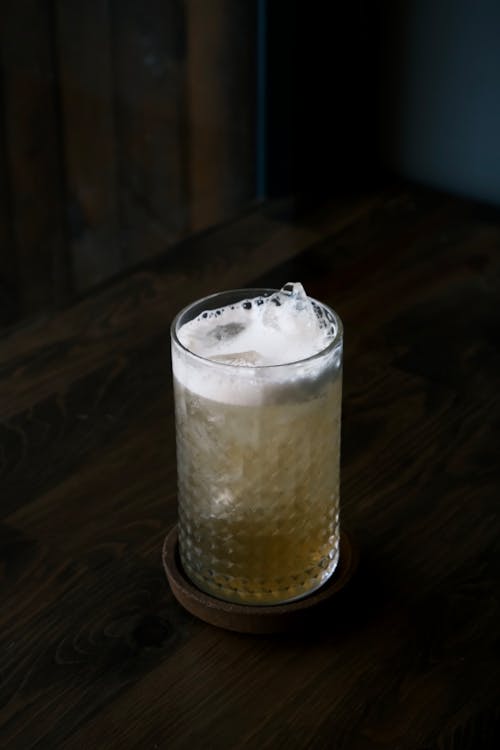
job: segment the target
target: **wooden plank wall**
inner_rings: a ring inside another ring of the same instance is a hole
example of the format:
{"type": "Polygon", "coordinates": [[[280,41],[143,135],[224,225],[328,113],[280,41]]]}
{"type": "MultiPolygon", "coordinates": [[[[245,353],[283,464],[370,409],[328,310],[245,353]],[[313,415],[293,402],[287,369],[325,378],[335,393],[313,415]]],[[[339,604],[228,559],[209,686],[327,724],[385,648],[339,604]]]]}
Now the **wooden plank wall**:
{"type": "Polygon", "coordinates": [[[255,199],[255,90],[256,4],[251,0],[86,0],[3,0],[0,19],[0,326],[67,304],[90,288],[150,257],[168,252],[169,246],[193,232],[232,218],[255,199]]]}
{"type": "Polygon", "coordinates": [[[253,96],[249,95],[256,83],[255,41],[257,32],[256,23],[256,3],[238,0],[186,0],[188,40],[187,73],[188,108],[190,125],[190,191],[191,219],[193,227],[201,228],[210,223],[212,216],[217,215],[222,220],[227,219],[244,204],[253,198],[255,189],[255,104],[253,96]]]}
{"type": "Polygon", "coordinates": [[[119,242],[117,160],[115,134],[110,14],[108,3],[97,0],[66,0],[57,6],[57,15],[55,21],[56,44],[59,54],[59,83],[60,89],[66,188],[66,207],[69,230],[70,253],[74,283],[77,290],[83,290],[119,271],[122,266],[122,253],[119,242]]]}
{"type": "Polygon", "coordinates": [[[5,155],[3,182],[8,186],[9,194],[7,201],[11,231],[11,245],[2,248],[1,267],[7,266],[6,277],[13,290],[18,306],[18,314],[28,315],[65,301],[68,288],[66,242],[63,214],[63,174],[61,158],[61,127],[49,4],[35,0],[7,0],[2,6],[2,24],[1,55],[3,90],[3,111],[1,115],[4,133],[5,155]]]}

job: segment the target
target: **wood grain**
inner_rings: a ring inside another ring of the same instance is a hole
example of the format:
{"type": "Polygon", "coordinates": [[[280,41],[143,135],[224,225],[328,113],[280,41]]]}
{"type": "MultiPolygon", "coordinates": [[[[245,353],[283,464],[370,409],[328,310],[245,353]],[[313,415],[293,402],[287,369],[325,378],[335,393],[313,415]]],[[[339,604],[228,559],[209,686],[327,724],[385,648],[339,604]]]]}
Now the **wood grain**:
{"type": "Polygon", "coordinates": [[[158,261],[41,324],[10,333],[0,344],[0,590],[0,745],[10,748],[321,748],[452,750],[495,748],[500,728],[498,674],[500,603],[498,592],[500,537],[498,509],[500,402],[498,393],[499,351],[500,224],[498,216],[465,202],[418,190],[400,189],[347,206],[324,205],[305,215],[270,206],[181,245],[168,261],[158,261]],[[179,607],[165,583],[161,562],[161,540],[176,516],[173,414],[168,357],[168,323],[182,303],[221,287],[280,283],[301,278],[311,293],[334,306],[343,319],[346,333],[342,459],[342,521],[361,545],[362,564],[345,607],[333,617],[323,617],[312,634],[252,637],[225,632],[199,622],[179,607]]]}

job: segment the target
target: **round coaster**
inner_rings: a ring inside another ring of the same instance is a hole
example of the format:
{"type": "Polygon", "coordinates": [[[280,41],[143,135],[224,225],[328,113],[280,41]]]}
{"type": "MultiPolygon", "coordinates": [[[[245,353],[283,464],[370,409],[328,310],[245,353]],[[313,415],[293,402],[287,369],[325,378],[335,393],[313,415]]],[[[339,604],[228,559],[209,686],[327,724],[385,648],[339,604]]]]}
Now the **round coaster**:
{"type": "Polygon", "coordinates": [[[177,528],[175,525],[165,538],[162,554],[163,564],[169,584],[176,599],[187,611],[206,622],[219,627],[238,632],[257,634],[267,634],[288,631],[306,626],[326,606],[333,606],[333,598],[343,590],[352,577],[357,567],[359,557],[358,552],[350,537],[345,531],[341,531],[339,564],[330,579],[318,590],[303,598],[286,604],[266,605],[246,605],[228,602],[209,595],[196,587],[185,574],[179,557],[177,528]]]}

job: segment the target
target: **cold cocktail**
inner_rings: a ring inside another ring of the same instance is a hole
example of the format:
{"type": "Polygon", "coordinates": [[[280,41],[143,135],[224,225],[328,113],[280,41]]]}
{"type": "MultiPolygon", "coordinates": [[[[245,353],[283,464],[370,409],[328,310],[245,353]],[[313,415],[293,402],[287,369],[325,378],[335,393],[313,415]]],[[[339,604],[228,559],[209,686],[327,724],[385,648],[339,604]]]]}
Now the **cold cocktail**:
{"type": "Polygon", "coordinates": [[[330,308],[306,296],[301,284],[288,284],[281,290],[242,290],[214,295],[185,308],[172,325],[172,354],[176,415],[178,476],[179,545],[182,564],[188,576],[200,589],[225,600],[251,604],[270,604],[298,599],[321,586],[336,569],[339,551],[339,474],[342,350],[342,323],[330,308]]]}

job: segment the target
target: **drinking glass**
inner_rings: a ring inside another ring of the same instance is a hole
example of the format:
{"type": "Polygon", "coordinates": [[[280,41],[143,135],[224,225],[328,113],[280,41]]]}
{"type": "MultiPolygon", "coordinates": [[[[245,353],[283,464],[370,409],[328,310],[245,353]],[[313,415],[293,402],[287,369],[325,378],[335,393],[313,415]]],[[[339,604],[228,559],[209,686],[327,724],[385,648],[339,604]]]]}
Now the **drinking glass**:
{"type": "Polygon", "coordinates": [[[246,300],[277,294],[275,289],[247,289],[220,293],[192,303],[178,314],[171,327],[177,444],[179,544],[180,559],[187,576],[202,590],[224,600],[254,605],[280,603],[298,599],[319,588],[334,572],[339,558],[339,477],[343,334],[341,319],[330,307],[313,300],[317,313],[331,328],[333,334],[324,350],[302,360],[279,365],[241,366],[208,359],[189,350],[179,341],[179,328],[202,313],[246,300]]]}

